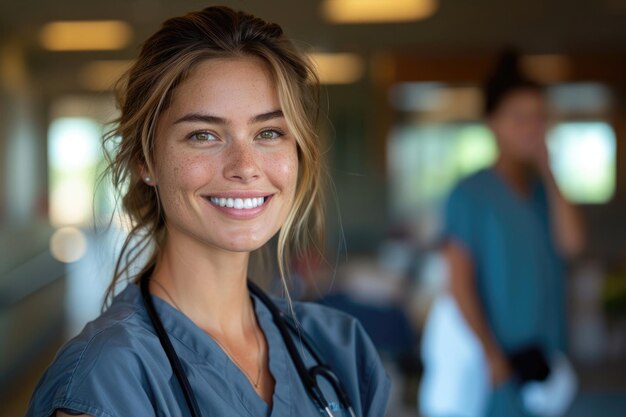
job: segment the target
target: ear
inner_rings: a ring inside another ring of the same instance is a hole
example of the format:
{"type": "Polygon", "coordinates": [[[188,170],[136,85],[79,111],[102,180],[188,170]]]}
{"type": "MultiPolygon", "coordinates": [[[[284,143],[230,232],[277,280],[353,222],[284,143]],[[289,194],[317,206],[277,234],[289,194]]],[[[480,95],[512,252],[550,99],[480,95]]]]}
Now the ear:
{"type": "Polygon", "coordinates": [[[154,177],[150,172],[145,163],[138,163],[137,166],[137,171],[140,176],[145,183],[150,186],[154,186],[156,185],[156,181],[154,177]]]}

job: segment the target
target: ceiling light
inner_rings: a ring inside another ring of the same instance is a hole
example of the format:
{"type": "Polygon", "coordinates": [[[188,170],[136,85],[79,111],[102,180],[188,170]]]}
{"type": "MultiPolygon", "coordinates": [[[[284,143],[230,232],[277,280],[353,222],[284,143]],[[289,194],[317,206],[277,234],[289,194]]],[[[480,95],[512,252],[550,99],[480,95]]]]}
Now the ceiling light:
{"type": "Polygon", "coordinates": [[[437,0],[325,0],[322,6],[322,13],[326,19],[334,23],[377,23],[414,21],[427,18],[433,15],[437,8],[437,0]]]}
{"type": "Polygon", "coordinates": [[[349,53],[310,53],[309,56],[316,66],[321,84],[347,84],[356,82],[362,77],[364,70],[364,65],[362,60],[358,55],[349,53]]]}
{"type": "Polygon", "coordinates": [[[125,48],[130,42],[132,38],[132,30],[129,24],[121,21],[113,20],[103,20],[101,21],[59,21],[46,24],[42,29],[40,33],[40,37],[41,45],[46,49],[54,51],[75,51],[98,50],[116,50],[125,48]]]}
{"type": "Polygon", "coordinates": [[[567,80],[571,74],[572,65],[570,59],[564,55],[526,55],[521,57],[521,66],[524,72],[530,77],[542,83],[548,83],[546,84],[561,82],[567,80]]]}

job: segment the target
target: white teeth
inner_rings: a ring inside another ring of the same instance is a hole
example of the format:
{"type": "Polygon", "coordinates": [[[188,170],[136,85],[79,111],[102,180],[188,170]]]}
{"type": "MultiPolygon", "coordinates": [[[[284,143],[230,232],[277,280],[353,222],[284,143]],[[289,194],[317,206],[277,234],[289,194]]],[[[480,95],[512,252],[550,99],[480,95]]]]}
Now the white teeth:
{"type": "Polygon", "coordinates": [[[210,200],[212,203],[221,207],[225,207],[239,209],[251,209],[263,205],[265,199],[264,197],[252,198],[228,198],[210,197],[210,200]]]}

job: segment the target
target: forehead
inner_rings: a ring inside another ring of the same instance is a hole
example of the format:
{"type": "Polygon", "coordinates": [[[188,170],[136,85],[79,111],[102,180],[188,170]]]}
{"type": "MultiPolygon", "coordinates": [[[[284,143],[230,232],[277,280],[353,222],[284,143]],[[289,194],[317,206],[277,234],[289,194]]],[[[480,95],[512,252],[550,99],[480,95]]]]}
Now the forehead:
{"type": "Polygon", "coordinates": [[[222,113],[231,110],[241,111],[247,109],[253,112],[259,107],[280,107],[275,83],[268,64],[260,58],[249,56],[244,57],[222,58],[207,59],[197,64],[186,79],[173,91],[170,110],[175,112],[182,111],[197,111],[203,109],[217,113],[222,113]]]}
{"type": "Polygon", "coordinates": [[[542,107],[546,105],[544,93],[540,90],[527,88],[521,89],[514,90],[508,93],[502,102],[501,107],[522,107],[535,106],[542,107]]]}

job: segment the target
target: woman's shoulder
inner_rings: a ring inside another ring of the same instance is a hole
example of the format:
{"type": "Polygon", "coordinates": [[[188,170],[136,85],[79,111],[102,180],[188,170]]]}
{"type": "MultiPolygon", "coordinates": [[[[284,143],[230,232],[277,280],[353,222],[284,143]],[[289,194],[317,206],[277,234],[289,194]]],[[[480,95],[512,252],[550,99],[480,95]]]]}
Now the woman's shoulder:
{"type": "MultiPolygon", "coordinates": [[[[346,363],[351,362],[357,365],[364,365],[363,371],[367,371],[371,366],[381,366],[379,354],[369,336],[358,319],[347,313],[337,309],[314,302],[306,301],[297,301],[292,304],[296,325],[303,329],[316,346],[325,357],[331,358],[339,363],[346,363]]],[[[290,316],[287,300],[280,299],[278,303],[280,308],[290,316]]]]}
{"type": "Polygon", "coordinates": [[[334,340],[341,338],[346,338],[355,339],[365,333],[361,324],[358,319],[347,313],[337,309],[314,302],[308,301],[299,301],[294,303],[294,312],[299,325],[309,332],[315,333],[319,336],[326,335],[330,336],[334,340]]]}
{"type": "Polygon", "coordinates": [[[115,413],[106,410],[107,404],[96,400],[103,394],[102,387],[127,385],[140,379],[144,369],[138,347],[145,345],[143,341],[153,337],[140,313],[139,307],[127,302],[116,300],[111,307],[97,318],[86,325],[80,333],[63,345],[52,362],[39,381],[32,398],[27,416],[49,416],[57,409],[71,409],[95,416],[109,416],[115,413]]]}
{"type": "Polygon", "coordinates": [[[152,334],[146,320],[143,316],[141,306],[133,302],[122,294],[113,303],[108,309],[95,319],[87,324],[80,333],[67,342],[60,350],[52,364],[80,366],[82,362],[90,362],[106,360],[108,355],[118,356],[125,351],[131,351],[136,348],[137,341],[141,338],[152,334]]]}
{"type": "Polygon", "coordinates": [[[464,199],[479,199],[487,193],[495,189],[495,184],[498,182],[492,169],[488,168],[485,168],[468,175],[459,180],[450,191],[450,198],[464,199]]]}
{"type": "Polygon", "coordinates": [[[353,390],[352,398],[360,398],[362,414],[367,416],[384,415],[390,388],[390,380],[380,358],[379,353],[359,320],[347,313],[330,307],[313,302],[294,302],[294,312],[298,323],[314,343],[318,351],[331,368],[335,371],[339,378],[350,386],[349,390],[353,390]]]}
{"type": "Polygon", "coordinates": [[[487,168],[478,171],[467,176],[460,180],[450,191],[445,201],[444,210],[445,216],[448,222],[462,219],[474,223],[486,218],[482,214],[500,205],[506,195],[503,191],[502,182],[492,168],[487,168]]]}
{"type": "Polygon", "coordinates": [[[329,338],[334,341],[342,337],[354,338],[361,334],[364,330],[358,319],[347,313],[342,311],[316,302],[308,301],[294,301],[292,304],[293,309],[290,308],[289,303],[285,298],[273,297],[273,300],[281,310],[291,317],[295,314],[295,321],[301,328],[322,340],[329,338]]]}

